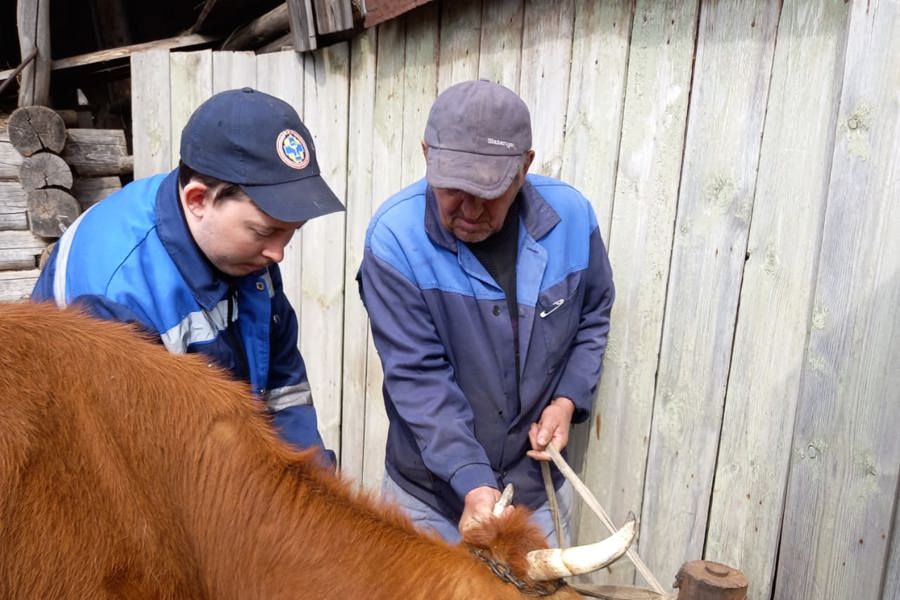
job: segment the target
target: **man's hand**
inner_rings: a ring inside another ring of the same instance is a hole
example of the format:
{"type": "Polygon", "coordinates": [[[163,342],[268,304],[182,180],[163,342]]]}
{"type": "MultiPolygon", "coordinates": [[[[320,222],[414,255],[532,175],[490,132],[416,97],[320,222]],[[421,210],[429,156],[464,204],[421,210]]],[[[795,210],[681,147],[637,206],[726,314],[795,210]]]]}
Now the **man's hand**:
{"type": "Polygon", "coordinates": [[[466,494],[464,510],[460,519],[458,526],[460,533],[464,533],[466,530],[476,526],[483,522],[493,518],[492,512],[495,504],[500,498],[501,494],[499,490],[495,488],[487,486],[482,486],[474,489],[466,494]]]}
{"type": "Polygon", "coordinates": [[[560,452],[565,448],[568,442],[571,420],[575,410],[574,402],[568,398],[560,396],[553,399],[541,414],[540,422],[532,424],[529,433],[529,439],[533,449],[527,453],[532,459],[550,461],[549,455],[544,451],[548,443],[552,442],[560,452]]]}

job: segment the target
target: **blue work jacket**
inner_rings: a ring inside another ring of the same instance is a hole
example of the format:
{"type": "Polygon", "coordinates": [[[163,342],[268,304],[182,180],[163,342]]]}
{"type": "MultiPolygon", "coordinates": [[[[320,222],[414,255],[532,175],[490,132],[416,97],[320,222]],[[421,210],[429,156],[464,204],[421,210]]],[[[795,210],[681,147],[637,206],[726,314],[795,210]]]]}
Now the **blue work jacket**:
{"type": "Polygon", "coordinates": [[[167,349],[175,354],[201,352],[240,380],[250,383],[253,393],[264,400],[283,439],[299,447],[322,446],[304,363],[297,347],[299,323],[284,293],[279,268],[275,265],[244,277],[230,278],[217,271],[201,252],[187,228],[179,201],[176,171],[135,181],[83,213],[61,237],[35,285],[31,298],[36,301],[53,301],[59,306],[78,305],[99,318],[134,323],[152,335],[157,335],[167,349]]]}
{"type": "Polygon", "coordinates": [[[357,278],[384,371],[383,393],[390,423],[386,451],[386,471],[402,488],[453,520],[461,515],[465,494],[482,484],[501,488],[510,481],[515,487],[515,502],[535,508],[546,501],[538,463],[525,455],[530,448],[528,430],[553,398],[564,395],[576,403],[575,422],[586,420],[591,409],[606,344],[614,292],[610,266],[593,211],[587,200],[573,187],[551,178],[529,175],[518,197],[519,221],[516,284],[520,363],[517,385],[513,330],[504,292],[473,253],[441,225],[433,193],[423,179],[389,198],[373,217],[366,236],[363,260],[357,278]]]}

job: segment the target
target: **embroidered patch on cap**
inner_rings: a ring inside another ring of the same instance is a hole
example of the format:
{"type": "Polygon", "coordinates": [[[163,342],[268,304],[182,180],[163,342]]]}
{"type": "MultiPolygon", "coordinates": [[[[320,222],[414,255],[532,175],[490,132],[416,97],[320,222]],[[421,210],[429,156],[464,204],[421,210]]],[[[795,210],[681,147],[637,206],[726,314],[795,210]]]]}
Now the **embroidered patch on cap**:
{"type": "Polygon", "coordinates": [[[310,154],[306,143],[300,135],[300,134],[293,130],[288,129],[281,132],[278,136],[276,143],[277,152],[282,161],[291,168],[298,169],[303,169],[309,164],[310,158],[310,154]]]}

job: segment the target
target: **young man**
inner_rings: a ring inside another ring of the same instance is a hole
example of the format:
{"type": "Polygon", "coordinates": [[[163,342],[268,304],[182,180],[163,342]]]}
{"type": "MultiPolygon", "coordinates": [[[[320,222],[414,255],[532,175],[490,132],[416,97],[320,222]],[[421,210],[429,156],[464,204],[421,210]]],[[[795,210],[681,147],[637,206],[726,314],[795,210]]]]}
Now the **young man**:
{"type": "Polygon", "coordinates": [[[299,324],[284,293],[278,264],[291,237],[306,221],[344,208],[320,175],[311,135],[292,107],[277,98],[249,88],[215,94],[194,112],[181,135],[181,163],[174,171],[133,182],[84,213],[60,238],[32,293],[34,301],[53,301],[59,306],[78,305],[98,317],[133,323],[156,337],[173,353],[201,352],[250,386],[265,402],[282,437],[298,447],[323,447],[304,363],[297,346],[299,324]]]}
{"type": "MultiPolygon", "coordinates": [[[[380,207],[369,225],[358,280],[384,370],[384,394],[389,420],[384,493],[399,500],[420,526],[433,528],[451,542],[473,523],[487,519],[505,484],[514,483],[516,503],[530,506],[554,546],[552,521],[537,459],[546,461],[545,445],[567,446],[570,424],[588,418],[606,344],[614,292],[609,263],[592,208],[580,192],[557,180],[527,174],[533,159],[530,116],[525,103],[512,91],[488,81],[469,81],[448,88],[433,102],[425,132],[426,178],[397,193],[380,207]]],[[[553,475],[566,524],[571,490],[558,472],[553,475]]]]}

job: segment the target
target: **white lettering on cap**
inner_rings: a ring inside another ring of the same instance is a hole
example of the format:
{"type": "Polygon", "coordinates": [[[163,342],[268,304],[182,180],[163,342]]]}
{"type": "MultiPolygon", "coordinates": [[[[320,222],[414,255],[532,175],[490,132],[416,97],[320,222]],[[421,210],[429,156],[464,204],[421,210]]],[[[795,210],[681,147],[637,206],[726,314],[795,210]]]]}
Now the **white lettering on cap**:
{"type": "Polygon", "coordinates": [[[487,137],[487,143],[493,145],[503,146],[510,150],[515,148],[515,144],[507,141],[495,139],[496,138],[487,137]]]}

